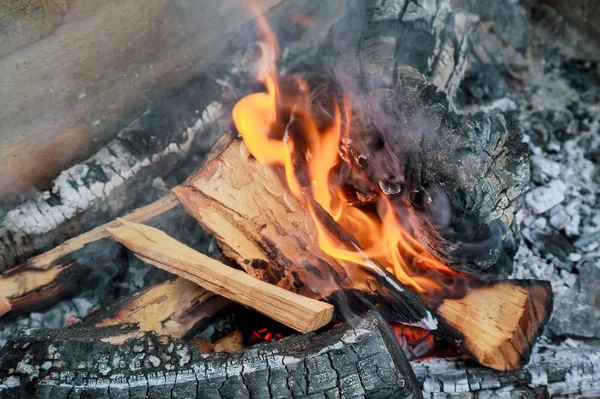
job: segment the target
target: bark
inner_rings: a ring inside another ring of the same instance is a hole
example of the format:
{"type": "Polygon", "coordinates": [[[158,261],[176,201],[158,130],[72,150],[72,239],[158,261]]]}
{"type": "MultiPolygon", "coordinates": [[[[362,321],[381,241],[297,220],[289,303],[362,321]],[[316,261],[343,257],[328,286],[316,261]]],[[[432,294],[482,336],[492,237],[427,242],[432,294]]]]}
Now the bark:
{"type": "Polygon", "coordinates": [[[387,398],[421,397],[412,371],[398,344],[385,323],[377,316],[369,315],[354,329],[344,324],[322,334],[308,334],[257,345],[247,350],[230,354],[209,355],[200,353],[197,347],[166,337],[140,333],[131,328],[112,328],[49,330],[31,330],[7,346],[0,354],[0,394],[7,398],[19,397],[85,398],[158,398],[169,397],[188,398],[247,398],[251,397],[288,398],[346,397],[387,398]],[[94,359],[89,357],[90,352],[96,354],[94,359]]]}
{"type": "Polygon", "coordinates": [[[600,352],[593,347],[584,346],[575,348],[562,347],[535,354],[527,367],[522,370],[507,372],[497,372],[481,367],[474,367],[462,361],[442,360],[434,360],[411,363],[417,378],[421,383],[424,397],[437,399],[454,398],[553,398],[558,397],[581,398],[591,398],[600,396],[600,381],[597,376],[600,371],[600,352]]]}
{"type": "Polygon", "coordinates": [[[140,291],[129,297],[123,298],[103,309],[98,310],[81,322],[78,326],[89,327],[101,327],[125,324],[135,324],[140,331],[148,331],[178,339],[189,337],[209,326],[221,313],[231,305],[231,301],[207,291],[193,283],[181,278],[176,278],[140,291]]]}
{"type": "Polygon", "coordinates": [[[374,0],[367,2],[350,2],[345,20],[334,27],[329,41],[320,54],[324,65],[329,64],[346,91],[351,94],[355,116],[353,123],[353,153],[367,173],[371,186],[395,193],[392,198],[408,203],[437,227],[435,231],[417,220],[413,221],[416,236],[440,260],[448,266],[480,275],[509,275],[512,267],[511,259],[516,250],[515,235],[518,231],[514,218],[517,210],[516,203],[529,182],[528,151],[515,115],[496,111],[468,116],[454,113],[454,95],[472,59],[469,37],[476,25],[477,16],[452,9],[447,1],[374,0]]]}

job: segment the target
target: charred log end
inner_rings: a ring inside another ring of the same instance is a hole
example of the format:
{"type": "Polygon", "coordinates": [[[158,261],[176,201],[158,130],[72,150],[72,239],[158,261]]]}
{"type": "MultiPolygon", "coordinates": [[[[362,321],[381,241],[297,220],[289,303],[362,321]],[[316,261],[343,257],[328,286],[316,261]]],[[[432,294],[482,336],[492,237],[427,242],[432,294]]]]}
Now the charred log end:
{"type": "Polygon", "coordinates": [[[463,336],[463,340],[455,341],[457,347],[479,361],[484,366],[503,371],[520,369],[529,362],[533,346],[540,335],[552,312],[552,290],[549,282],[536,280],[509,280],[495,283],[484,287],[472,288],[464,298],[444,300],[437,310],[444,327],[453,330],[463,336]]]}

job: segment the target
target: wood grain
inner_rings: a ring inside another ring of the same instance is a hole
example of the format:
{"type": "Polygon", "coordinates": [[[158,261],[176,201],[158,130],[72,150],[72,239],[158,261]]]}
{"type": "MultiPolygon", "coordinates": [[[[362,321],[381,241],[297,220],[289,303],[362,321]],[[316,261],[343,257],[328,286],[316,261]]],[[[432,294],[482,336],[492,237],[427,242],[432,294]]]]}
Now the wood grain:
{"type": "Polygon", "coordinates": [[[218,261],[208,257],[186,246],[157,229],[121,219],[121,226],[106,228],[107,232],[116,240],[132,250],[136,256],[148,263],[192,281],[210,291],[251,308],[289,327],[301,332],[313,331],[329,323],[333,316],[333,306],[329,304],[301,296],[252,277],[242,271],[234,269],[218,261]]]}

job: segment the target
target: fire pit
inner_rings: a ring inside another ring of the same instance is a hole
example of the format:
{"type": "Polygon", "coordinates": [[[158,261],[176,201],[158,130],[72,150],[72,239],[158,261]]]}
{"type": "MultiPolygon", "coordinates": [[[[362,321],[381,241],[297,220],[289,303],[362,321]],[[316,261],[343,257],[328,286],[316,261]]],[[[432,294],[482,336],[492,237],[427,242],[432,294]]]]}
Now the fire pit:
{"type": "Polygon", "coordinates": [[[595,61],[579,61],[570,52],[575,28],[551,42],[547,31],[566,11],[550,2],[519,5],[499,0],[484,6],[475,2],[376,0],[365,2],[351,0],[322,5],[285,1],[264,14],[259,2],[248,6],[255,18],[231,34],[220,58],[202,73],[190,73],[179,89],[154,96],[151,104],[90,158],[58,174],[48,190],[21,199],[10,198],[0,219],[0,346],[0,397],[97,398],[146,397],[254,398],[549,397],[600,397],[600,354],[591,338],[600,338],[596,329],[598,258],[598,136],[600,75],[595,61]]]}

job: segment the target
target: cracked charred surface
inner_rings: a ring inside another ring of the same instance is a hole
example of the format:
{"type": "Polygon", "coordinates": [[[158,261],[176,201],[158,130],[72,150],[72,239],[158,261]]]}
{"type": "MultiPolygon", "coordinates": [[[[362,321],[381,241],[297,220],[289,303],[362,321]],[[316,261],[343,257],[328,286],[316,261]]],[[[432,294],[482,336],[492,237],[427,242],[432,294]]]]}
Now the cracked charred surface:
{"type": "Polygon", "coordinates": [[[507,275],[512,268],[512,256],[516,248],[514,239],[517,229],[514,218],[517,208],[515,201],[525,190],[529,181],[528,150],[522,139],[522,132],[514,115],[495,111],[470,115],[459,115],[452,110],[445,94],[429,83],[412,67],[397,67],[397,82],[393,89],[379,89],[369,92],[361,107],[360,124],[372,127],[357,138],[352,145],[356,154],[366,154],[359,164],[364,168],[371,184],[390,188],[390,201],[411,207],[410,224],[420,242],[443,263],[450,267],[477,275],[507,275]]]}
{"type": "Polygon", "coordinates": [[[258,397],[263,398],[354,397],[363,396],[367,398],[421,398],[421,393],[409,364],[395,339],[382,319],[371,313],[353,329],[344,324],[318,335],[312,333],[256,345],[249,349],[231,354],[202,354],[198,347],[166,337],[140,332],[130,326],[57,330],[33,330],[23,334],[0,352],[0,394],[3,398],[36,396],[80,398],[131,398],[135,397],[158,398],[170,397],[187,398],[239,398],[258,397]],[[89,358],[90,353],[96,354],[95,358],[89,358]]]}

